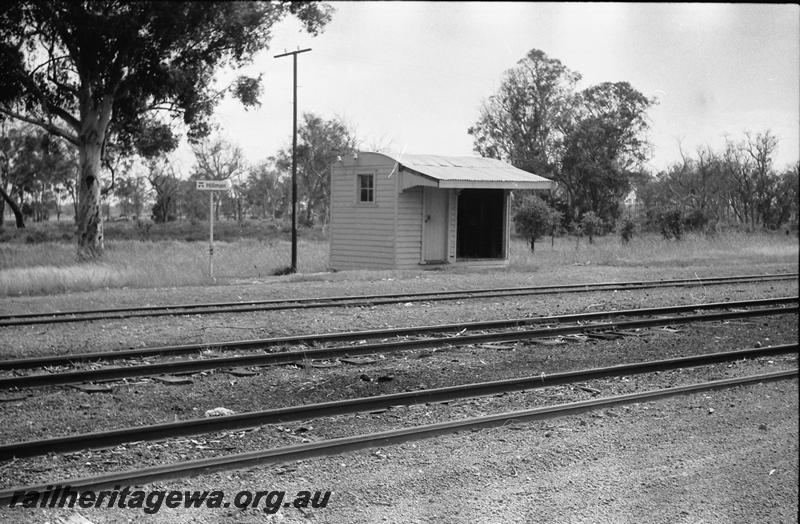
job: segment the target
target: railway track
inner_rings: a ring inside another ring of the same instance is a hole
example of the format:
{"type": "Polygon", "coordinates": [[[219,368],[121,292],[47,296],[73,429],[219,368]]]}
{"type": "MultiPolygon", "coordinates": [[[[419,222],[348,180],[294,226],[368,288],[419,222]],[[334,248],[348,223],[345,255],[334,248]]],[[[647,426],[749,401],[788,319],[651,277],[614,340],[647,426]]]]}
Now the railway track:
{"type": "Polygon", "coordinates": [[[195,304],[157,305],[132,308],[115,308],[0,315],[0,327],[132,318],[142,317],[209,314],[296,309],[366,306],[422,301],[437,301],[547,294],[639,289],[682,286],[702,286],[796,280],[798,272],[766,275],[746,275],[719,277],[623,282],[592,283],[561,285],[442,291],[434,292],[323,297],[295,299],[283,299],[195,304]]]}
{"type": "MultiPolygon", "coordinates": [[[[326,359],[431,348],[454,347],[483,343],[520,341],[562,335],[588,333],[611,330],[629,330],[692,323],[788,314],[798,314],[797,297],[785,297],[777,299],[769,299],[731,303],[716,303],[713,308],[724,309],[756,303],[761,306],[771,303],[773,307],[758,307],[754,309],[726,311],[714,311],[691,315],[661,316],[637,320],[608,320],[585,324],[577,322],[575,314],[558,317],[541,317],[552,323],[568,318],[572,324],[534,329],[508,329],[501,331],[466,334],[468,324],[461,324],[462,331],[454,335],[359,344],[237,356],[175,360],[152,364],[140,364],[4,377],[0,377],[0,389],[32,387],[92,381],[104,381],[169,373],[188,373],[207,370],[295,363],[307,360],[326,359]],[[794,306],[783,307],[791,302],[794,306]]],[[[676,312],[667,308],[652,308],[644,310],[631,310],[601,313],[607,317],[619,316],[656,315],[665,311],[676,312]]],[[[487,329],[485,321],[473,324],[472,329],[487,329]]],[[[6,361],[5,369],[13,368],[13,361],[6,361]]],[[[24,359],[25,366],[31,367],[32,359],[24,359]]],[[[677,307],[678,308],[697,307],[697,305],[677,307]]],[[[577,315],[584,318],[592,313],[577,315]]],[[[518,321],[497,321],[501,323],[518,321]]],[[[522,319],[527,322],[532,319],[522,319]]]]}
{"type": "Polygon", "coordinates": [[[257,339],[164,346],[123,350],[57,355],[0,360],[0,370],[43,368],[49,366],[71,366],[79,363],[193,354],[212,349],[219,352],[257,350],[298,345],[316,346],[325,343],[337,343],[407,336],[415,336],[520,327],[528,325],[560,324],[570,322],[590,322],[609,318],[671,314],[696,311],[798,304],[799,296],[789,296],[765,299],[691,304],[650,308],[643,308],[521,318],[370,330],[330,333],[295,335],[257,339]]]}
{"type": "Polygon", "coordinates": [[[798,343],[724,352],[713,353],[574,371],[422,390],[266,410],[223,417],[201,418],[177,422],[152,425],[0,445],[0,460],[43,455],[51,452],[62,453],[116,446],[127,442],[148,441],[253,427],[263,425],[383,409],[394,406],[446,401],[581,382],[603,378],[623,376],[707,365],[798,352],[798,343]]]}
{"type": "Polygon", "coordinates": [[[261,464],[336,455],[344,452],[389,445],[441,436],[471,429],[497,427],[513,422],[524,422],[554,418],[581,413],[600,408],[652,401],[669,397],[764,382],[797,378],[798,369],[726,379],[636,393],[490,415],[434,424],[409,427],[396,430],[326,440],[312,443],[195,460],[58,481],[49,481],[45,484],[21,486],[0,490],[0,504],[8,505],[19,492],[52,490],[56,486],[69,486],[73,491],[80,492],[119,486],[130,486],[224,470],[239,469],[261,464]]]}

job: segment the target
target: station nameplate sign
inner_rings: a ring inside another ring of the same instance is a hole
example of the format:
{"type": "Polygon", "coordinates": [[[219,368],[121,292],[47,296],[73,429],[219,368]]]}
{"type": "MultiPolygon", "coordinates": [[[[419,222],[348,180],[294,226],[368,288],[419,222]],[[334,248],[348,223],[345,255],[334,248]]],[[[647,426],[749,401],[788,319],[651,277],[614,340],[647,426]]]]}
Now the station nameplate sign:
{"type": "Polygon", "coordinates": [[[229,180],[196,180],[196,190],[217,191],[226,191],[230,189],[231,185],[229,180]]]}

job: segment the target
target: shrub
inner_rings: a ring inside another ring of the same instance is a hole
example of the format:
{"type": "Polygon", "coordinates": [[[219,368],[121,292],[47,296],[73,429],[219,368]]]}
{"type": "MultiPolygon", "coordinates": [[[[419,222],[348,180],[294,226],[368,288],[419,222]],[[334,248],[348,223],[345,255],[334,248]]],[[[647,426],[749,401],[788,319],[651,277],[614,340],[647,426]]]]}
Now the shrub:
{"type": "Polygon", "coordinates": [[[535,251],[535,242],[551,229],[551,223],[554,216],[553,209],[536,194],[526,196],[514,216],[514,220],[517,232],[529,239],[530,243],[531,251],[535,251]]]}
{"type": "Polygon", "coordinates": [[[137,219],[135,223],[137,232],[140,240],[150,240],[150,230],[152,226],[152,222],[137,219]]]}
{"type": "Polygon", "coordinates": [[[619,231],[622,242],[627,244],[632,238],[634,233],[635,227],[635,222],[630,216],[626,216],[621,222],[619,227],[619,231]]]}
{"type": "Polygon", "coordinates": [[[593,236],[599,232],[603,222],[601,218],[593,211],[589,211],[582,215],[580,223],[581,230],[584,234],[588,235],[590,244],[593,243],[593,236]]]}
{"type": "Polygon", "coordinates": [[[679,209],[675,208],[669,208],[659,212],[656,217],[657,224],[663,237],[667,239],[673,238],[677,240],[681,240],[683,233],[683,218],[679,209]]]}
{"type": "Polygon", "coordinates": [[[555,238],[557,234],[561,234],[563,228],[562,223],[564,216],[562,212],[552,207],[547,217],[547,225],[551,239],[551,247],[554,246],[555,238]]]}
{"type": "Polygon", "coordinates": [[[687,231],[698,231],[705,230],[710,220],[707,214],[702,209],[694,209],[683,217],[683,222],[687,231]]]}

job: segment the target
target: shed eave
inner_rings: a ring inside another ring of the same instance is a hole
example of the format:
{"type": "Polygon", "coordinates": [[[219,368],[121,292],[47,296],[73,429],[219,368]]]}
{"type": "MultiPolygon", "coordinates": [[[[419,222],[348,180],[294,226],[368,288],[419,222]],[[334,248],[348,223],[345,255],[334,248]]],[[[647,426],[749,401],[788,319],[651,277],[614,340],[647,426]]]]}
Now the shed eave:
{"type": "Polygon", "coordinates": [[[499,160],[480,157],[451,157],[427,155],[406,155],[401,159],[396,159],[396,165],[403,177],[402,190],[414,187],[425,186],[446,189],[502,189],[509,190],[518,189],[549,190],[553,188],[553,181],[520,169],[499,160]]]}
{"type": "Polygon", "coordinates": [[[492,181],[449,180],[440,180],[438,186],[444,189],[509,189],[532,190],[551,190],[554,186],[552,181],[504,181],[500,180],[492,181]]]}
{"type": "Polygon", "coordinates": [[[554,182],[537,176],[538,180],[504,180],[500,179],[490,180],[477,180],[441,179],[433,175],[429,175],[401,165],[399,171],[402,178],[402,190],[424,186],[445,189],[512,189],[549,190],[554,187],[554,182]]]}
{"type": "Polygon", "coordinates": [[[440,187],[440,181],[432,177],[408,168],[404,166],[400,166],[400,175],[402,179],[401,184],[402,190],[410,189],[410,188],[423,186],[432,187],[440,187]]]}

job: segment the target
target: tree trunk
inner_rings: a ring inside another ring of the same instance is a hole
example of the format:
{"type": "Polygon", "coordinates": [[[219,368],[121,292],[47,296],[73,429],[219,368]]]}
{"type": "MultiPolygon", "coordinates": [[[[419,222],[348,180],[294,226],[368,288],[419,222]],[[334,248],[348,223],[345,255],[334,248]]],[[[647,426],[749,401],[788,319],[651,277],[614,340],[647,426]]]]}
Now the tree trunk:
{"type": "MultiPolygon", "coordinates": [[[[75,224],[77,224],[78,212],[78,205],[77,201],[76,188],[74,184],[70,184],[67,188],[72,205],[73,215],[73,220],[75,224]]],[[[77,174],[76,177],[77,180],[77,174]]]]}
{"type": "Polygon", "coordinates": [[[313,210],[310,199],[308,199],[306,203],[305,216],[306,225],[310,226],[312,223],[313,210]]]}
{"type": "Polygon", "coordinates": [[[78,221],[77,225],[78,243],[78,259],[87,260],[101,257],[103,253],[103,223],[101,213],[100,182],[99,178],[101,163],[101,141],[87,137],[80,148],[80,167],[78,183],[78,221]]]}
{"type": "Polygon", "coordinates": [[[101,212],[101,184],[100,179],[102,156],[102,147],[109,122],[112,116],[113,97],[105,95],[99,102],[93,99],[91,91],[81,92],[80,108],[81,118],[81,130],[79,134],[79,173],[77,182],[78,204],[77,230],[78,238],[78,260],[89,260],[102,257],[104,248],[103,223],[101,212]]]}
{"type": "Polygon", "coordinates": [[[530,242],[530,247],[532,252],[535,252],[535,238],[532,236],[531,235],[530,242]]]}
{"type": "Polygon", "coordinates": [[[16,222],[16,227],[20,229],[25,228],[23,215],[20,209],[16,204],[10,197],[6,192],[3,187],[0,187],[0,195],[5,203],[7,202],[15,216],[16,222]]]}

